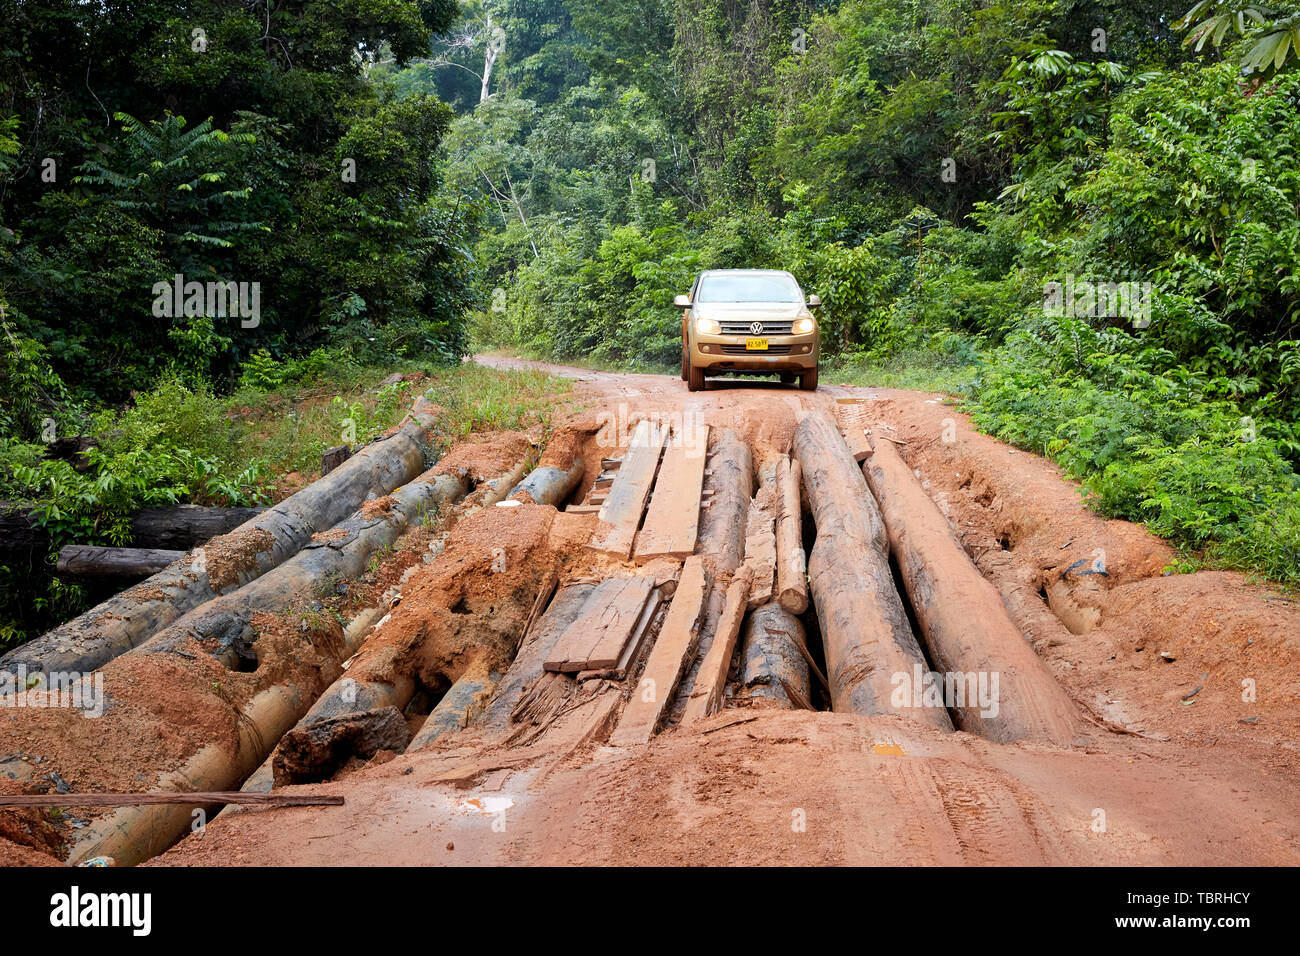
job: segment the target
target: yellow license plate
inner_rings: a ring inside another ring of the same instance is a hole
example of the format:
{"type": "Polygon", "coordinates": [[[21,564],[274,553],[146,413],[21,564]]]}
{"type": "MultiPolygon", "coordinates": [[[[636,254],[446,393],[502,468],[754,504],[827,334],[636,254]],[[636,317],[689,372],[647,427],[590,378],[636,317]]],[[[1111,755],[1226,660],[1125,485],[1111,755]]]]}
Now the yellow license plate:
{"type": "Polygon", "coordinates": [[[747,338],[745,344],[746,350],[768,350],[769,346],[767,337],[761,338],[747,338]]]}

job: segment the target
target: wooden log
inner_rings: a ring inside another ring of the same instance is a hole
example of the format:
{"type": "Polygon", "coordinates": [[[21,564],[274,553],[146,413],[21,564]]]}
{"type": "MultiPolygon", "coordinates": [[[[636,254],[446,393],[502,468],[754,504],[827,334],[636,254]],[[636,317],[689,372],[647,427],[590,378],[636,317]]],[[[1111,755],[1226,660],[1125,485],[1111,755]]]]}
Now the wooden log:
{"type": "Polygon", "coordinates": [[[713,433],[715,437],[706,466],[705,489],[712,492],[709,507],[702,511],[698,550],[702,554],[711,573],[735,570],[743,562],[747,514],[753,492],[752,457],[748,447],[731,429],[713,433]]]}
{"type": "Polygon", "coordinates": [[[570,496],[581,481],[584,471],[583,458],[577,456],[567,469],[549,465],[540,465],[512,489],[508,496],[508,500],[515,500],[558,507],[570,496]]]}
{"type": "Polygon", "coordinates": [[[59,550],[57,561],[57,572],[63,576],[90,578],[111,578],[138,580],[148,577],[184,556],[183,551],[136,548],[119,548],[82,545],[68,545],[59,550]]]}
{"type": "Polygon", "coordinates": [[[131,543],[134,547],[186,550],[233,530],[262,514],[267,508],[223,508],[183,504],[170,506],[143,509],[133,517],[131,543]]]}
{"type": "MultiPolygon", "coordinates": [[[[408,675],[397,675],[391,682],[353,679],[345,673],[312,704],[296,726],[344,713],[359,712],[387,706],[404,707],[414,692],[414,680],[408,675]]],[[[344,628],[345,655],[354,655],[377,626],[385,621],[390,605],[385,599],[378,604],[360,611],[344,628]]],[[[277,751],[273,750],[253,774],[246,779],[240,788],[241,792],[266,793],[274,787],[273,761],[277,751]]]]}
{"type": "Polygon", "coordinates": [[[83,793],[16,795],[0,795],[0,807],[113,807],[159,805],[196,805],[231,804],[277,806],[343,806],[346,799],[340,795],[268,793],[222,792],[149,792],[127,793],[83,793]]]}
{"type": "Polygon", "coordinates": [[[735,573],[726,593],[725,603],[712,642],[696,677],[683,717],[683,724],[694,723],[718,711],[722,705],[728,673],[747,606],[751,572],[747,566],[742,566],[735,573]]]}
{"type": "MultiPolygon", "coordinates": [[[[136,655],[163,655],[167,661],[193,657],[195,644],[232,671],[243,661],[257,661],[256,634],[251,618],[258,612],[281,614],[294,605],[309,600],[320,580],[331,574],[348,580],[364,572],[373,553],[392,545],[416,516],[447,510],[454,499],[466,493],[465,476],[425,474],[393,491],[381,505],[369,504],[336,526],[328,541],[313,542],[285,563],[234,592],[224,594],[191,611],[129,653],[136,655]]],[[[238,786],[256,771],[282,736],[297,724],[313,704],[314,686],[303,680],[287,680],[267,686],[239,708],[237,741],[206,745],[159,778],[168,787],[187,780],[195,789],[228,790],[238,786]]],[[[112,856],[122,865],[131,865],[165,850],[189,830],[189,816],[159,807],[122,809],[95,820],[77,834],[69,856],[70,864],[98,855],[112,856]]]]}
{"type": "Polygon", "coordinates": [[[770,456],[759,469],[758,489],[748,508],[745,547],[745,563],[751,571],[748,605],[749,610],[765,605],[774,598],[776,585],[777,547],[775,528],[779,507],[777,480],[778,459],[770,456]]]}
{"type": "Polygon", "coordinates": [[[775,601],[749,612],[745,622],[743,632],[741,682],[750,697],[766,698],[785,708],[801,707],[812,697],[809,665],[800,648],[805,642],[804,628],[800,620],[775,601]]]}
{"type": "Polygon", "coordinates": [[[344,444],[328,448],[322,455],[321,476],[325,476],[350,458],[353,452],[349,445],[344,444]]]}
{"type": "Polygon", "coordinates": [[[780,605],[791,614],[803,614],[808,605],[806,558],[803,546],[802,529],[802,513],[799,484],[800,470],[798,461],[783,456],[778,463],[777,482],[779,493],[779,512],[776,524],[777,567],[776,571],[777,593],[780,605]]]}
{"type": "MultiPolygon", "coordinates": [[[[182,504],[142,509],[132,517],[130,546],[136,548],[185,551],[214,537],[231,531],[268,509],[262,508],[224,508],[182,504]]],[[[28,508],[15,502],[0,501],[0,555],[25,555],[42,559],[50,544],[49,537],[45,530],[34,522],[28,508]]]]}
{"type": "Polygon", "coordinates": [[[703,485],[707,443],[708,426],[701,426],[702,438],[688,445],[678,434],[666,449],[643,526],[637,535],[635,545],[635,561],[642,563],[660,557],[684,558],[694,553],[698,538],[701,494],[703,485]]]}
{"type": "Polygon", "coordinates": [[[822,631],[833,710],[870,715],[899,713],[949,731],[953,725],[943,707],[916,707],[891,699],[899,680],[910,680],[916,666],[925,667],[925,660],[911,629],[889,567],[885,527],[877,506],[837,427],[821,412],[808,412],[796,428],[793,442],[817,535],[809,561],[809,577],[822,631]]]}
{"type": "Polygon", "coordinates": [[[481,712],[492,695],[500,678],[500,674],[484,673],[480,667],[461,675],[433,709],[405,749],[406,754],[416,752],[444,735],[463,729],[481,712]]]}
{"type": "Polygon", "coordinates": [[[947,704],[959,728],[1000,742],[1031,738],[1069,745],[1083,730],[1075,705],[1013,623],[998,590],[975,568],[949,524],[890,441],[874,441],[873,453],[863,470],[882,510],[891,546],[947,704]]]}
{"type": "Polygon", "coordinates": [[[424,471],[428,433],[436,418],[434,406],[419,398],[407,420],[389,436],[366,447],[337,469],[230,532],[193,551],[141,583],[0,658],[0,668],[25,665],[30,673],[52,671],[91,671],[141,643],[200,605],[249,583],[298,553],[316,533],[334,527],[372,496],[381,496],[424,471]]]}
{"type": "MultiPolygon", "coordinates": [[[[181,504],[143,509],[132,517],[130,546],[140,548],[185,551],[214,537],[232,531],[268,509],[264,508],[225,508],[181,504]]],[[[0,501],[0,554],[13,555],[26,553],[42,557],[49,546],[49,538],[45,530],[34,522],[27,507],[14,502],[0,501]]]]}
{"type": "Polygon", "coordinates": [[[628,746],[648,741],[655,731],[698,644],[705,600],[709,590],[708,575],[701,557],[693,556],[686,559],[666,617],[648,657],[640,679],[609,741],[610,746],[628,746]]]}
{"type": "Polygon", "coordinates": [[[237,590],[222,595],[187,613],[137,648],[136,653],[170,653],[194,640],[231,668],[256,659],[250,620],[255,612],[278,612],[309,596],[322,579],[353,579],[365,572],[370,555],[393,544],[417,515],[446,510],[466,492],[465,476],[425,474],[388,495],[383,508],[364,507],[332,529],[328,540],[314,541],[285,563],[237,590]]]}

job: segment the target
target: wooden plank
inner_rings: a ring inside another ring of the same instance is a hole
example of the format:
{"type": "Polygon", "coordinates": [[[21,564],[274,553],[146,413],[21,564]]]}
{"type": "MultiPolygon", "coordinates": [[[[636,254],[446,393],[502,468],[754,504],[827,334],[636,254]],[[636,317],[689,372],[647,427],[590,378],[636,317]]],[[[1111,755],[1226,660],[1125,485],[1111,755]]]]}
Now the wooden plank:
{"type": "Polygon", "coordinates": [[[709,426],[702,426],[702,439],[687,446],[678,435],[667,447],[644,524],[636,539],[635,560],[639,563],[658,557],[684,558],[694,553],[698,538],[700,511],[709,426]]]}
{"type": "Polygon", "coordinates": [[[611,668],[578,672],[577,679],[581,681],[598,678],[617,681],[624,680],[630,667],[649,633],[651,623],[662,601],[661,591],[657,588],[650,592],[650,596],[616,665],[611,668]]]}
{"type": "Polygon", "coordinates": [[[598,504],[585,504],[574,504],[570,505],[565,508],[565,513],[584,514],[596,514],[600,512],[602,506],[598,504]]]}
{"type": "Polygon", "coordinates": [[[343,806],[346,800],[340,795],[285,794],[281,792],[255,793],[216,791],[212,792],[68,793],[64,794],[0,795],[0,807],[68,807],[164,805],[173,804],[189,805],[226,804],[287,806],[343,806]]]}
{"type": "Polygon", "coordinates": [[[630,558],[636,533],[655,478],[666,437],[667,429],[644,419],[636,426],[630,446],[599,515],[601,524],[591,538],[590,548],[626,560],[630,558]]]}
{"type": "Polygon", "coordinates": [[[662,627],[648,657],[641,678],[621,716],[619,724],[608,742],[614,746],[627,746],[648,741],[655,731],[697,646],[708,587],[708,582],[702,557],[697,556],[687,558],[662,627]]]}
{"type": "Polygon", "coordinates": [[[639,622],[654,586],[653,577],[639,577],[630,580],[604,618],[604,628],[596,637],[580,668],[596,670],[611,668],[617,665],[639,622]]]}
{"type": "Polygon", "coordinates": [[[654,586],[653,576],[613,578],[603,582],[593,591],[579,616],[568,628],[544,664],[545,669],[566,673],[611,668],[617,665],[626,645],[633,634],[654,586]]]}
{"type": "Polygon", "coordinates": [[[615,666],[613,678],[620,681],[624,679],[628,670],[649,633],[651,623],[662,602],[661,592],[656,588],[651,591],[649,599],[646,603],[645,608],[633,631],[632,639],[627,642],[623,652],[615,666]]]}
{"type": "Polygon", "coordinates": [[[779,460],[769,459],[759,471],[760,487],[748,509],[744,563],[752,572],[748,603],[750,611],[773,600],[777,566],[777,546],[775,524],[779,510],[779,491],[778,486],[779,460]]]}
{"type": "Polygon", "coordinates": [[[750,568],[742,565],[736,572],[726,594],[725,602],[712,643],[696,677],[683,717],[683,724],[694,723],[716,712],[721,706],[731,659],[734,653],[746,609],[750,580],[750,568]]]}
{"type": "Polygon", "coordinates": [[[592,641],[592,632],[603,629],[603,617],[612,602],[629,582],[630,578],[621,577],[602,580],[587,598],[581,611],[556,642],[543,663],[543,670],[562,671],[569,660],[576,660],[584,656],[592,641]]]}

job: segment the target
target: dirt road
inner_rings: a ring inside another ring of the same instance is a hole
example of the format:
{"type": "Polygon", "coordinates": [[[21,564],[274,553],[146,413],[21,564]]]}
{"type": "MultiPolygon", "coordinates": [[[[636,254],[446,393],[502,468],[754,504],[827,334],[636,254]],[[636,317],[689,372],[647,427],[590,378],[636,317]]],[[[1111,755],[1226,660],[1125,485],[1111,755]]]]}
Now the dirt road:
{"type": "MultiPolygon", "coordinates": [[[[1300,864],[1300,603],[1229,573],[1164,574],[1173,552],[1141,527],[1096,517],[1051,463],[982,436],[940,395],[827,385],[814,394],[768,383],[715,384],[694,395],[672,376],[602,373],[502,358],[482,358],[499,369],[528,365],[576,380],[567,418],[623,427],[643,416],[695,416],[714,429],[733,428],[756,453],[787,454],[800,413],[814,409],[833,414],[842,427],[891,439],[985,577],[997,587],[1014,623],[1068,695],[1085,729],[1065,746],[1026,741],[1005,744],[895,716],[750,706],[740,700],[691,727],[677,725],[681,708],[670,711],[667,728],[643,745],[608,747],[609,732],[627,695],[607,681],[589,681],[538,721],[521,723],[510,716],[542,672],[538,640],[526,642],[479,719],[419,751],[352,761],[318,791],[345,795],[344,807],[229,810],[150,865],[407,864],[1300,864]]],[[[596,516],[561,513],[549,527],[569,573],[602,578],[612,565],[575,557],[596,516]]],[[[393,611],[420,626],[418,590],[393,611]]],[[[600,465],[589,457],[587,489],[600,465]]]]}

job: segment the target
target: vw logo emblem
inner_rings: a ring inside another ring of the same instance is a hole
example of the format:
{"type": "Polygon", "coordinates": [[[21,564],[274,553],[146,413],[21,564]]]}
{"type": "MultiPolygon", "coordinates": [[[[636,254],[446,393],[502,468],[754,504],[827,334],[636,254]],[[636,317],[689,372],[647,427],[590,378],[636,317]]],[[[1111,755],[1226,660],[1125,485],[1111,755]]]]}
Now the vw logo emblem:
{"type": "Polygon", "coordinates": [[[753,322],[750,327],[751,333],[757,335],[762,333],[763,329],[763,324],[760,322],[753,322]]]}

